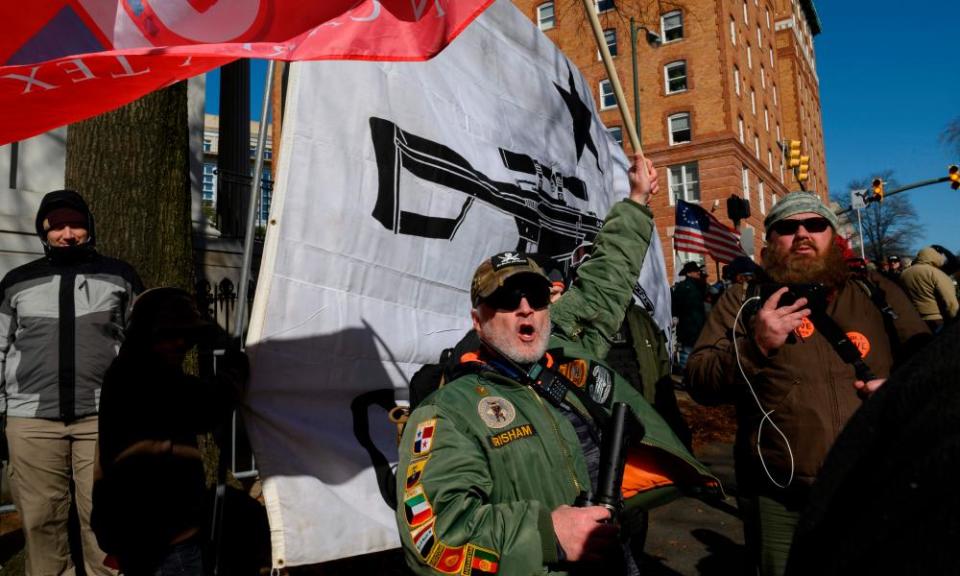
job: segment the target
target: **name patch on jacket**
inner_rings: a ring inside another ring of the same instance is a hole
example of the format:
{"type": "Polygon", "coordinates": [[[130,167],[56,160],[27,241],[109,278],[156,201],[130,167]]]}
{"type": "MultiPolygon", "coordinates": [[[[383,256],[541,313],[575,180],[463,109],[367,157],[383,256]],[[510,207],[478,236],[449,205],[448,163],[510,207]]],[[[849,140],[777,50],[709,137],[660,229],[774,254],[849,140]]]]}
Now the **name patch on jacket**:
{"type": "Polygon", "coordinates": [[[530,437],[536,435],[536,431],[531,424],[524,424],[504,431],[489,437],[490,444],[494,448],[498,448],[503,447],[514,441],[530,437]]]}

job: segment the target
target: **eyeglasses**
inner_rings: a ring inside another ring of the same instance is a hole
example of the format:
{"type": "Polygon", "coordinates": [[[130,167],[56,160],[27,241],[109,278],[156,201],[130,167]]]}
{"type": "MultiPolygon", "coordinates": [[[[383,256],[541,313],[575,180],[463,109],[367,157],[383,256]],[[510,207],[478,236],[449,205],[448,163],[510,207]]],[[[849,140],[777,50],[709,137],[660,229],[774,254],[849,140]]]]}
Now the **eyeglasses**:
{"type": "Polygon", "coordinates": [[[819,233],[825,231],[830,225],[827,219],[818,217],[799,220],[792,220],[786,219],[778,221],[771,226],[771,232],[775,232],[779,235],[784,236],[796,234],[801,224],[807,232],[814,233],[819,233]]]}
{"type": "Polygon", "coordinates": [[[524,284],[506,285],[498,289],[492,294],[486,298],[482,302],[496,309],[506,311],[513,311],[520,307],[521,299],[526,298],[528,305],[532,308],[537,310],[548,307],[550,300],[550,293],[549,286],[539,283],[535,284],[525,283],[524,284]]]}

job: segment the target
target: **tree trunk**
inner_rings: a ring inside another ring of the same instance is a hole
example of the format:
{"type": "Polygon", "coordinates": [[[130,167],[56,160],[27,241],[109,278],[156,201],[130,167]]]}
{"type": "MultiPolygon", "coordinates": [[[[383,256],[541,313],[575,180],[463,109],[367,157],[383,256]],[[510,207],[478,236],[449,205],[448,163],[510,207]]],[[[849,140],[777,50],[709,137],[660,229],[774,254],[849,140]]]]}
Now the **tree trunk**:
{"type": "Polygon", "coordinates": [[[193,292],[193,265],[186,82],[182,82],[148,95],[119,109],[71,126],[68,130],[66,158],[66,186],[77,191],[86,198],[94,214],[98,250],[103,254],[124,260],[134,266],[147,287],[174,286],[193,292]]]}

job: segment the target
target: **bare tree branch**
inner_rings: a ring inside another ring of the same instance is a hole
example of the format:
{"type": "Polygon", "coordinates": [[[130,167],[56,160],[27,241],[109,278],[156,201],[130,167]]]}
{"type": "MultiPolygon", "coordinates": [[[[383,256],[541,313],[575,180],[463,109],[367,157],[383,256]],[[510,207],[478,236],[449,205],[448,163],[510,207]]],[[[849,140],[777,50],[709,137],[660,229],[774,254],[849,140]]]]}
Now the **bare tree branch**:
{"type": "Polygon", "coordinates": [[[951,121],[940,135],[940,142],[948,146],[952,146],[957,155],[960,156],[960,116],[951,121]]]}

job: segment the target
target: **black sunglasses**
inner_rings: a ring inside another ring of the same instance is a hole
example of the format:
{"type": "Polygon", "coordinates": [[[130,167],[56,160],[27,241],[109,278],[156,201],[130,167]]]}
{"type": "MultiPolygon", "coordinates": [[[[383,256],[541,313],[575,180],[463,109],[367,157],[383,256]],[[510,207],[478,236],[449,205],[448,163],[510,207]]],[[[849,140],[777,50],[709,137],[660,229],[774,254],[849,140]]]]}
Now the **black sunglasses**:
{"type": "Polygon", "coordinates": [[[530,307],[537,310],[547,307],[550,302],[550,290],[548,285],[544,283],[537,283],[523,282],[525,283],[508,284],[498,289],[482,302],[498,310],[513,311],[519,308],[522,298],[526,298],[530,307]]]}
{"type": "Polygon", "coordinates": [[[801,224],[808,233],[819,233],[825,231],[830,225],[826,218],[818,217],[800,220],[792,220],[786,219],[778,221],[771,226],[771,231],[783,236],[796,234],[801,224]]]}

